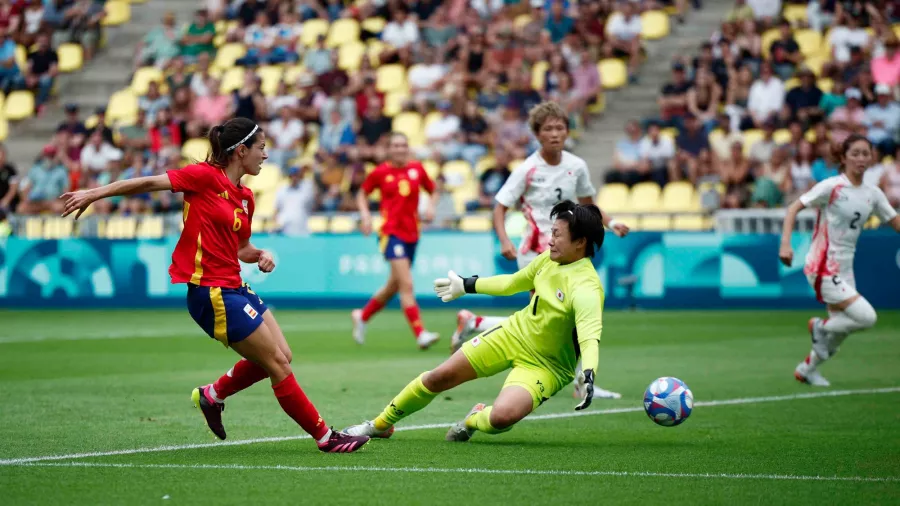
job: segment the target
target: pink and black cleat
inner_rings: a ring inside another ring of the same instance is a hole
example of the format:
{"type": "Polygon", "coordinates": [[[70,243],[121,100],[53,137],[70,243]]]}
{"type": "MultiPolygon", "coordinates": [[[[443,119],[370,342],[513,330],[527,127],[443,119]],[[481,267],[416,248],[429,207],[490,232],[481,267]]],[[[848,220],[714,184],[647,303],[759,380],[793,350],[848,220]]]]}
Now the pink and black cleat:
{"type": "Polygon", "coordinates": [[[354,452],[360,449],[370,440],[369,436],[354,436],[338,431],[332,429],[332,433],[328,440],[324,443],[317,443],[320,451],[328,453],[349,453],[354,452]]]}
{"type": "Polygon", "coordinates": [[[208,391],[210,385],[195,388],[192,392],[191,398],[194,405],[202,414],[211,432],[217,437],[222,440],[226,440],[226,433],[222,421],[222,413],[224,410],[224,403],[218,403],[209,396],[208,391]]]}

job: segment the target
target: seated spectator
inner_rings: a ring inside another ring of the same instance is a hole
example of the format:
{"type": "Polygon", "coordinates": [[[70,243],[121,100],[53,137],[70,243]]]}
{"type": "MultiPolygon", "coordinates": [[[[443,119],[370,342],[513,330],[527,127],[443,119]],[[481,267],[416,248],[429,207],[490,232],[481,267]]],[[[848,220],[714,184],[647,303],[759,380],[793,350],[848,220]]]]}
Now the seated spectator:
{"type": "Polygon", "coordinates": [[[641,140],[639,148],[640,159],[637,176],[639,180],[634,182],[653,181],[663,187],[668,181],[669,162],[675,157],[675,146],[671,139],[661,136],[661,129],[659,123],[651,122],[648,127],[646,136],[641,140]]]}
{"type": "Polygon", "coordinates": [[[135,123],[131,125],[123,126],[119,128],[119,144],[127,150],[142,151],[147,150],[150,146],[149,132],[146,126],[148,124],[145,110],[139,109],[135,123]]]}
{"type": "Polygon", "coordinates": [[[19,181],[18,174],[14,166],[8,161],[5,147],[0,144],[0,211],[4,211],[8,212],[16,209],[18,202],[18,193],[19,181]]]}
{"type": "Polygon", "coordinates": [[[245,74],[244,82],[241,88],[233,91],[232,95],[235,106],[235,117],[244,117],[259,122],[268,117],[266,107],[266,101],[261,89],[261,78],[248,69],[245,74]]]}
{"type": "Polygon", "coordinates": [[[163,108],[157,112],[157,116],[153,120],[148,132],[148,137],[150,141],[150,151],[159,155],[168,142],[176,147],[181,146],[182,142],[181,127],[177,121],[173,118],[169,108],[163,108]]]}
{"type": "Polygon", "coordinates": [[[841,69],[839,76],[844,82],[855,83],[858,88],[861,85],[856,80],[864,74],[869,74],[868,70],[870,62],[862,48],[856,47],[850,47],[850,60],[841,69]]]}
{"type": "Polygon", "coordinates": [[[63,12],[63,20],[61,24],[55,27],[52,44],[54,48],[65,42],[79,43],[84,49],[84,59],[91,60],[101,38],[101,21],[106,16],[103,3],[90,0],[74,0],[63,12]]]}
{"type": "Polygon", "coordinates": [[[795,195],[807,192],[816,182],[813,176],[812,169],[812,165],[815,160],[814,148],[812,144],[804,140],[799,145],[799,147],[793,158],[790,171],[791,185],[794,191],[795,195]]]}
{"type": "Polygon", "coordinates": [[[784,101],[790,108],[792,114],[792,118],[801,121],[804,125],[808,126],[823,119],[823,114],[819,106],[824,94],[818,87],[814,74],[807,68],[801,68],[798,73],[800,79],[801,85],[788,91],[784,101]]]}
{"type": "Polygon", "coordinates": [[[414,149],[420,158],[429,158],[446,161],[459,159],[463,145],[462,141],[463,133],[461,129],[461,118],[454,113],[450,102],[442,100],[436,105],[439,113],[439,118],[429,123],[425,128],[425,145],[414,149]]]}
{"type": "Polygon", "coordinates": [[[687,108],[689,115],[700,121],[705,133],[709,133],[718,124],[717,115],[721,103],[722,93],[721,89],[713,78],[711,72],[705,69],[700,69],[697,73],[696,79],[692,86],[687,90],[687,108]]]}
{"type": "Polygon", "coordinates": [[[683,122],[683,118],[687,113],[687,97],[688,91],[691,87],[691,83],[686,79],[685,68],[683,64],[679,62],[675,62],[672,67],[672,81],[662,87],[661,94],[656,100],[660,110],[661,123],[666,126],[680,128],[683,122]]]}
{"type": "Polygon", "coordinates": [[[728,12],[725,18],[727,22],[741,22],[745,20],[753,20],[755,16],[753,8],[747,4],[746,0],[735,0],[733,7],[728,12]]]}
{"type": "Polygon", "coordinates": [[[383,50],[379,57],[382,63],[402,63],[407,66],[411,61],[411,53],[414,44],[418,42],[420,37],[419,29],[415,21],[409,17],[405,9],[399,8],[394,10],[391,21],[387,23],[381,35],[381,39],[387,44],[387,48],[383,50]]]}
{"type": "Polygon", "coordinates": [[[83,123],[79,118],[79,108],[77,104],[69,103],[64,106],[65,117],[64,121],[60,123],[57,130],[64,130],[71,135],[71,141],[73,145],[81,145],[88,132],[83,123]]]}
{"type": "Polygon", "coordinates": [[[900,148],[895,153],[895,160],[887,166],[880,182],[879,186],[884,192],[888,199],[890,205],[896,209],[900,207],[900,148]]]}
{"type": "Polygon", "coordinates": [[[870,72],[865,69],[856,75],[854,82],[856,88],[860,90],[862,97],[861,104],[863,108],[867,107],[872,104],[877,102],[877,95],[875,91],[875,83],[870,72]]]}
{"type": "Polygon", "coordinates": [[[110,163],[122,159],[122,152],[110,144],[104,141],[101,130],[94,130],[90,136],[80,155],[80,162],[83,169],[94,176],[98,173],[108,170],[110,163]]]}
{"type": "Polygon", "coordinates": [[[24,7],[22,11],[20,26],[21,26],[18,38],[19,43],[26,47],[30,47],[35,41],[38,34],[41,30],[43,25],[45,10],[42,0],[23,0],[24,7]]]}
{"type": "Polygon", "coordinates": [[[490,147],[492,135],[488,124],[484,117],[478,112],[476,104],[472,101],[467,101],[465,104],[464,113],[460,122],[460,129],[462,136],[462,146],[460,149],[459,157],[466,161],[474,168],[480,159],[488,153],[490,147]]]}
{"type": "Polygon", "coordinates": [[[732,145],[736,142],[743,144],[743,136],[740,130],[732,127],[732,123],[729,117],[725,114],[721,114],[718,119],[718,129],[722,135],[710,135],[710,142],[713,157],[717,160],[724,160],[730,158],[732,145]]]}
{"type": "Polygon", "coordinates": [[[503,150],[509,153],[513,159],[523,159],[527,157],[526,153],[530,148],[532,144],[532,135],[530,130],[523,119],[517,106],[510,103],[503,110],[502,117],[498,120],[494,131],[496,132],[495,149],[503,150]]]}
{"type": "Polygon", "coordinates": [[[746,207],[750,196],[748,186],[753,180],[750,161],[743,153],[743,144],[739,142],[734,142],[731,147],[729,157],[720,161],[719,169],[720,181],[726,185],[726,193],[721,207],[733,209],[746,207]]]}
{"type": "Polygon", "coordinates": [[[297,151],[300,146],[300,142],[304,135],[304,124],[294,116],[294,110],[287,108],[280,108],[278,112],[278,116],[269,123],[267,130],[269,162],[277,166],[286,173],[291,160],[297,156],[297,151]]]}
{"type": "Polygon", "coordinates": [[[750,146],[749,155],[750,162],[756,165],[760,165],[768,162],[771,158],[773,153],[777,146],[774,140],[774,134],[776,127],[775,121],[768,121],[762,125],[763,138],[750,146]]]}
{"type": "Polygon", "coordinates": [[[378,90],[376,84],[376,79],[372,78],[366,78],[363,82],[361,89],[356,95],[355,100],[357,113],[361,118],[365,117],[370,105],[375,105],[380,112],[383,108],[385,103],[385,93],[378,90]]]}
{"type": "Polygon", "coordinates": [[[509,155],[503,151],[497,151],[495,155],[495,163],[482,173],[479,179],[479,194],[477,199],[467,202],[466,207],[467,212],[473,212],[479,210],[493,208],[496,195],[508,178],[511,172],[509,165],[511,162],[509,155]]]}
{"type": "Polygon", "coordinates": [[[453,40],[459,33],[459,29],[452,21],[449,14],[450,10],[446,4],[441,4],[432,16],[426,21],[421,24],[422,29],[421,32],[422,40],[431,47],[439,48],[445,46],[453,40]]]}
{"type": "Polygon", "coordinates": [[[708,140],[708,136],[701,127],[700,121],[694,115],[690,115],[685,118],[685,130],[679,134],[676,140],[676,155],[670,162],[668,168],[670,181],[681,181],[685,176],[694,184],[707,175],[700,172],[700,160],[709,155],[710,147],[708,140]]]}
{"type": "MultiPolygon", "coordinates": [[[[590,116],[587,110],[587,105],[580,101],[576,92],[572,89],[571,80],[568,74],[561,74],[557,89],[548,95],[548,99],[558,104],[566,113],[568,120],[568,127],[571,131],[577,129],[580,121],[584,124],[585,122],[582,117],[586,118],[590,116]]],[[[571,136],[566,139],[566,146],[574,145],[574,140],[571,136]]]]}
{"type": "Polygon", "coordinates": [[[0,28],[0,90],[7,94],[15,87],[21,78],[21,73],[15,58],[16,50],[16,43],[9,35],[7,30],[0,28]]]}
{"type": "Polygon", "coordinates": [[[828,42],[832,49],[832,58],[839,68],[850,62],[851,56],[851,47],[864,48],[868,47],[870,42],[868,33],[864,29],[860,27],[858,21],[851,16],[842,16],[830,30],[828,36],[828,42]]]}
{"type": "Polygon", "coordinates": [[[298,106],[298,117],[306,124],[312,123],[321,124],[320,109],[327,97],[321,89],[317,85],[315,76],[310,74],[303,74],[298,79],[298,86],[300,94],[300,100],[298,106]]]}
{"type": "Polygon", "coordinates": [[[149,65],[153,65],[160,69],[166,68],[170,60],[180,55],[181,51],[179,40],[182,32],[176,28],[176,18],[173,12],[167,10],[162,19],[162,25],[154,28],[148,32],[138,44],[136,53],[135,68],[149,65]]]}
{"type": "Polygon", "coordinates": [[[606,183],[624,183],[631,186],[640,180],[638,170],[640,167],[640,150],[642,135],[640,125],[637,121],[631,120],[626,124],[625,129],[626,135],[617,141],[613,156],[613,168],[606,173],[606,183]]]}
{"type": "Polygon", "coordinates": [[[892,89],[887,84],[880,84],[876,86],[877,102],[868,106],[865,110],[865,118],[864,123],[868,129],[867,138],[883,153],[892,153],[896,150],[897,144],[895,140],[900,132],[900,105],[892,99],[892,89]]]}
{"type": "Polygon", "coordinates": [[[275,221],[280,232],[287,236],[309,236],[308,222],[309,216],[315,206],[316,194],[316,186],[313,178],[306,177],[310,170],[309,164],[298,167],[291,167],[288,172],[290,183],[278,189],[275,201],[275,221]]]}
{"type": "Polygon", "coordinates": [[[63,209],[62,202],[58,197],[70,188],[68,171],[60,156],[60,152],[56,147],[51,145],[44,148],[41,154],[29,171],[21,186],[20,199],[18,214],[37,214],[48,211],[59,214],[63,209]]]}
{"type": "Polygon", "coordinates": [[[367,107],[366,112],[360,123],[358,134],[357,146],[360,158],[365,161],[379,161],[386,156],[386,149],[390,133],[392,132],[392,122],[390,118],[384,116],[381,105],[375,101],[369,101],[367,107]]]}
{"type": "Polygon", "coordinates": [[[280,5],[286,9],[277,16],[278,23],[273,27],[274,39],[274,46],[289,54],[292,54],[290,61],[298,62],[299,58],[296,52],[297,45],[300,41],[302,33],[302,24],[297,13],[291,10],[289,3],[283,3],[280,5]]]}
{"type": "MultiPolygon", "coordinates": [[[[140,177],[148,177],[154,175],[154,169],[152,165],[148,164],[142,152],[128,149],[124,152],[121,164],[124,168],[118,178],[118,180],[125,180],[140,177]]],[[[124,197],[119,204],[119,210],[124,214],[129,215],[141,214],[152,210],[153,194],[145,193],[124,197]]]]}
{"type": "Polygon", "coordinates": [[[810,28],[821,33],[826,28],[833,24],[835,13],[835,5],[838,3],[834,0],[812,0],[808,2],[807,13],[807,17],[810,28]]]}
{"type": "Polygon", "coordinates": [[[165,79],[169,94],[173,94],[182,88],[188,89],[190,87],[193,76],[187,69],[183,57],[178,57],[171,60],[169,74],[165,79]]]}
{"type": "Polygon", "coordinates": [[[592,57],[590,51],[586,49],[581,52],[579,65],[575,66],[572,70],[571,75],[571,80],[574,93],[574,101],[572,105],[573,109],[581,111],[581,118],[582,124],[586,129],[589,125],[589,119],[588,108],[601,99],[602,87],[601,77],[596,63],[592,57]]]}
{"type": "Polygon", "coordinates": [[[754,207],[769,208],[783,207],[785,196],[793,192],[791,173],[791,160],[787,148],[778,146],[773,152],[770,160],[762,164],[756,173],[754,190],[751,196],[751,201],[754,207]]]}
{"type": "Polygon", "coordinates": [[[726,102],[725,111],[728,115],[733,129],[738,131],[743,126],[752,124],[747,109],[749,101],[750,92],[753,82],[753,77],[752,72],[748,66],[742,66],[737,69],[729,72],[734,76],[729,79],[729,84],[726,95],[726,102]]]}
{"type": "Polygon", "coordinates": [[[269,16],[266,12],[259,12],[256,22],[249,26],[245,32],[244,42],[247,47],[247,53],[236,61],[237,65],[248,66],[255,66],[261,64],[275,64],[295,62],[300,59],[293,47],[276,44],[285,41],[278,39],[279,30],[272,26],[269,16]]]}
{"type": "Polygon", "coordinates": [[[332,69],[318,76],[317,82],[318,88],[328,97],[320,104],[320,116],[323,122],[332,109],[336,109],[341,112],[342,118],[352,123],[356,118],[357,114],[355,97],[352,95],[353,89],[349,86],[350,80],[348,74],[337,66],[338,55],[336,51],[332,53],[332,69]]]}
{"type": "Polygon", "coordinates": [[[441,88],[450,68],[445,62],[443,51],[430,49],[423,49],[423,62],[412,67],[408,74],[408,81],[411,97],[417,109],[421,112],[426,110],[428,103],[437,101],[441,95],[441,88]]]}
{"type": "Polygon", "coordinates": [[[188,123],[188,129],[192,138],[200,137],[213,126],[220,124],[235,113],[235,102],[232,96],[221,93],[220,88],[220,80],[213,76],[209,76],[206,87],[210,90],[209,94],[197,97],[193,100],[191,119],[188,123]]]}
{"type": "Polygon", "coordinates": [[[862,95],[858,89],[854,88],[849,88],[845,93],[845,97],[847,101],[846,105],[838,108],[828,117],[828,124],[830,128],[830,137],[832,142],[840,144],[853,133],[858,133],[865,134],[865,123],[866,115],[864,110],[861,105],[862,95]]]}
{"type": "Polygon", "coordinates": [[[37,106],[37,113],[40,114],[43,110],[44,106],[49,99],[52,91],[55,79],[58,74],[58,57],[56,52],[50,45],[49,37],[45,34],[37,36],[37,49],[29,54],[24,79],[24,86],[36,92],[35,102],[37,106]]]}
{"type": "Polygon", "coordinates": [[[762,63],[763,59],[760,31],[757,23],[752,20],[745,20],[740,25],[740,31],[735,37],[734,44],[738,50],[741,65],[750,67],[751,71],[755,74],[759,72],[759,68],[762,63]]]}
{"type": "Polygon", "coordinates": [[[139,108],[145,111],[148,118],[155,118],[158,112],[163,109],[171,106],[171,101],[169,96],[161,94],[159,83],[155,81],[151,81],[148,86],[148,90],[146,95],[139,98],[138,103],[139,108]]]}
{"type": "Polygon", "coordinates": [[[575,22],[572,18],[567,15],[564,10],[564,3],[560,0],[555,0],[551,2],[550,11],[545,23],[545,29],[550,33],[551,39],[554,44],[558,44],[573,31],[575,22]]]}
{"type": "Polygon", "coordinates": [[[617,12],[611,15],[607,23],[607,28],[606,32],[607,40],[606,44],[603,48],[604,55],[608,58],[628,58],[629,78],[633,82],[636,78],[637,70],[641,60],[641,45],[642,23],[635,6],[631,1],[618,4],[617,12]]]}
{"type": "Polygon", "coordinates": [[[338,210],[343,199],[342,194],[342,186],[345,176],[346,171],[338,162],[335,156],[325,156],[321,166],[316,170],[315,179],[318,188],[316,192],[319,198],[319,202],[317,207],[326,212],[334,212],[338,210]]]}
{"type": "Polygon", "coordinates": [[[239,22],[241,26],[245,28],[251,25],[257,18],[257,14],[260,12],[264,12],[266,8],[266,2],[261,0],[244,0],[237,9],[236,18],[239,22]]]}
{"type": "Polygon", "coordinates": [[[504,92],[500,91],[497,77],[492,75],[486,79],[484,87],[478,91],[477,102],[478,107],[486,111],[486,116],[492,120],[498,120],[505,106],[508,102],[508,97],[504,92]]]}
{"type": "Polygon", "coordinates": [[[210,73],[210,56],[206,53],[202,53],[198,56],[194,71],[191,75],[190,88],[195,98],[208,95],[213,91],[218,92],[218,89],[214,90],[208,89],[209,78],[213,76],[210,73]]]}
{"type": "Polygon", "coordinates": [[[296,94],[292,92],[292,86],[284,81],[280,81],[277,86],[275,94],[267,98],[267,112],[277,116],[278,112],[283,108],[287,108],[292,110],[295,115],[300,103],[300,99],[296,94]]]}
{"type": "Polygon", "coordinates": [[[812,165],[812,175],[815,182],[820,182],[831,177],[839,175],[840,162],[838,158],[835,154],[835,150],[840,150],[839,144],[834,144],[827,141],[817,143],[818,155],[812,165]]]}
{"type": "Polygon", "coordinates": [[[729,66],[734,64],[734,59],[730,50],[725,52],[725,57],[718,58],[714,57],[713,46],[710,42],[705,42],[701,45],[700,54],[693,59],[692,68],[692,79],[695,80],[698,73],[701,69],[711,72],[715,82],[723,90],[727,88],[729,77],[729,66]]]}
{"type": "Polygon", "coordinates": [[[750,116],[750,122],[743,125],[749,128],[761,128],[767,121],[776,119],[784,103],[785,93],[782,81],[773,74],[771,67],[767,63],[760,66],[760,78],[753,83],[750,89],[747,108],[750,116]]]}
{"type": "Polygon", "coordinates": [[[303,65],[307,71],[311,72],[317,76],[325,73],[333,68],[333,60],[331,54],[331,50],[325,47],[326,38],[325,35],[320,35],[317,39],[315,47],[307,49],[304,54],[303,65]]]}
{"type": "Polygon", "coordinates": [[[211,57],[215,55],[216,49],[214,42],[216,33],[215,26],[209,18],[207,11],[204,9],[199,9],[195,14],[194,18],[190,24],[186,27],[180,40],[181,48],[181,56],[189,63],[195,63],[201,54],[206,54],[211,57]]]}
{"type": "Polygon", "coordinates": [[[876,83],[883,84],[894,87],[900,84],[900,41],[896,36],[890,35],[884,43],[885,50],[884,54],[873,58],[871,62],[871,72],[876,83]]]}
{"type": "Polygon", "coordinates": [[[770,27],[781,14],[782,4],[782,0],[747,0],[747,4],[752,8],[754,14],[754,18],[761,23],[763,27],[770,27]]]}
{"type": "Polygon", "coordinates": [[[535,106],[541,103],[542,99],[539,93],[532,87],[530,75],[525,71],[519,71],[511,76],[512,80],[509,86],[508,97],[509,103],[518,107],[521,117],[527,117],[529,111],[535,106]]]}
{"type": "Polygon", "coordinates": [[[338,110],[332,110],[329,118],[323,124],[319,134],[319,144],[320,154],[324,157],[330,156],[337,157],[344,160],[350,147],[354,145],[356,141],[356,137],[352,127],[351,123],[343,118],[338,110]]]}
{"type": "Polygon", "coordinates": [[[823,93],[822,99],[820,100],[819,107],[827,119],[836,109],[845,105],[847,101],[845,95],[846,88],[844,82],[838,79],[833,81],[833,85],[832,90],[823,93]]]}
{"type": "Polygon", "coordinates": [[[787,80],[792,77],[797,65],[803,62],[804,58],[796,41],[793,36],[792,28],[789,21],[784,20],[779,23],[779,29],[780,37],[771,43],[769,51],[773,69],[780,79],[787,80]]]}

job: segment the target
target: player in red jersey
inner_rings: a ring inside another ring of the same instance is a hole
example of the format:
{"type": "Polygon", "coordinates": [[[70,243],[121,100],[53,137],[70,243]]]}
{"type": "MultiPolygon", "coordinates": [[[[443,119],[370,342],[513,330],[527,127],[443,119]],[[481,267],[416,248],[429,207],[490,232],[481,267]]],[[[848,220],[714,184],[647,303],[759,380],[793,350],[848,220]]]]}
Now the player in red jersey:
{"type": "Polygon", "coordinates": [[[361,232],[368,236],[372,231],[372,221],[369,209],[368,195],[378,188],[381,195],[381,213],[384,221],[379,234],[379,246],[386,260],[390,263],[391,271],[388,281],[368,302],[362,309],[352,311],[354,326],[353,336],[357,343],[363,344],[365,339],[365,324],[399,292],[402,307],[420,349],[427,349],[439,339],[439,335],[424,329],[414,294],[411,267],[414,260],[419,234],[418,206],[420,190],[423,189],[433,195],[426,217],[427,221],[433,219],[438,196],[434,184],[420,162],[409,159],[408,137],[401,133],[392,133],[389,146],[389,160],[376,167],[366,178],[356,198],[361,220],[361,232]]]}
{"type": "Polygon", "coordinates": [[[227,438],[221,415],[224,408],[224,399],[268,377],[277,399],[284,411],[315,439],[320,451],[344,453],[360,449],[368,440],[330,429],[298,384],[291,369],[292,353],[274,316],[259,297],[241,279],[239,262],[256,263],[261,271],[270,272],[276,267],[272,255],[253,246],[250,241],[254,203],[252,191],[241,184],[242,175],[259,175],[261,164],[266,158],[264,133],[252,120],[237,117],[213,128],[209,134],[212,155],[205,161],[160,175],[120,181],[94,189],[66,193],[63,217],[75,213],[76,220],[90,204],[104,198],[168,190],[184,193],[183,231],[174,251],[169,271],[172,283],[187,283],[187,304],[190,315],[208,335],[244,357],[214,383],[194,389],[191,399],[203,415],[211,431],[221,439],[227,438]]]}

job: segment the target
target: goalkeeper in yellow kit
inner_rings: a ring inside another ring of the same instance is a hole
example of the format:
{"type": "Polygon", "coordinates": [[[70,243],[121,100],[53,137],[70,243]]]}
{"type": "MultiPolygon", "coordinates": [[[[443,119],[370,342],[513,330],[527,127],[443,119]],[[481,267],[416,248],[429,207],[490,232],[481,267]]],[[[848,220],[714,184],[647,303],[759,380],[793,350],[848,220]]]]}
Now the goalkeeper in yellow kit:
{"type": "Polygon", "coordinates": [[[505,432],[573,380],[575,367],[580,355],[582,362],[585,387],[583,397],[576,410],[587,408],[592,402],[594,375],[598,362],[604,298],[603,288],[591,261],[594,251],[603,244],[604,230],[600,211],[596,206],[577,204],[566,201],[556,205],[551,212],[553,223],[549,249],[523,269],[512,275],[462,278],[450,270],[447,278],[435,279],[435,292],[446,303],[468,293],[502,296],[535,290],[529,304],[499,325],[464,343],[461,349],[434,370],[423,373],[407,385],[375,419],[344,429],[347,434],[386,438],[392,435],[396,423],[428,405],[438,394],[473,379],[492,376],[506,370],[512,369],[492,407],[477,403],[464,419],[449,430],[447,440],[468,441],[476,430],[492,434],[505,432]]]}

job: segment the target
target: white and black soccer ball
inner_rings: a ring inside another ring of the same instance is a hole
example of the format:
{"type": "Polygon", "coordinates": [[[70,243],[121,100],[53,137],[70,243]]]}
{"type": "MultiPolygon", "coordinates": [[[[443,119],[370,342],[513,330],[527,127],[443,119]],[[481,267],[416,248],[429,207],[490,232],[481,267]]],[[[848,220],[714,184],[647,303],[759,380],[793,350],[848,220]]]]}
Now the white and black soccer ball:
{"type": "Polygon", "coordinates": [[[669,427],[678,425],[684,422],[691,414],[694,401],[692,392],[682,380],[672,377],[662,377],[657,379],[649,385],[644,394],[644,408],[647,414],[656,424],[669,427]]]}

